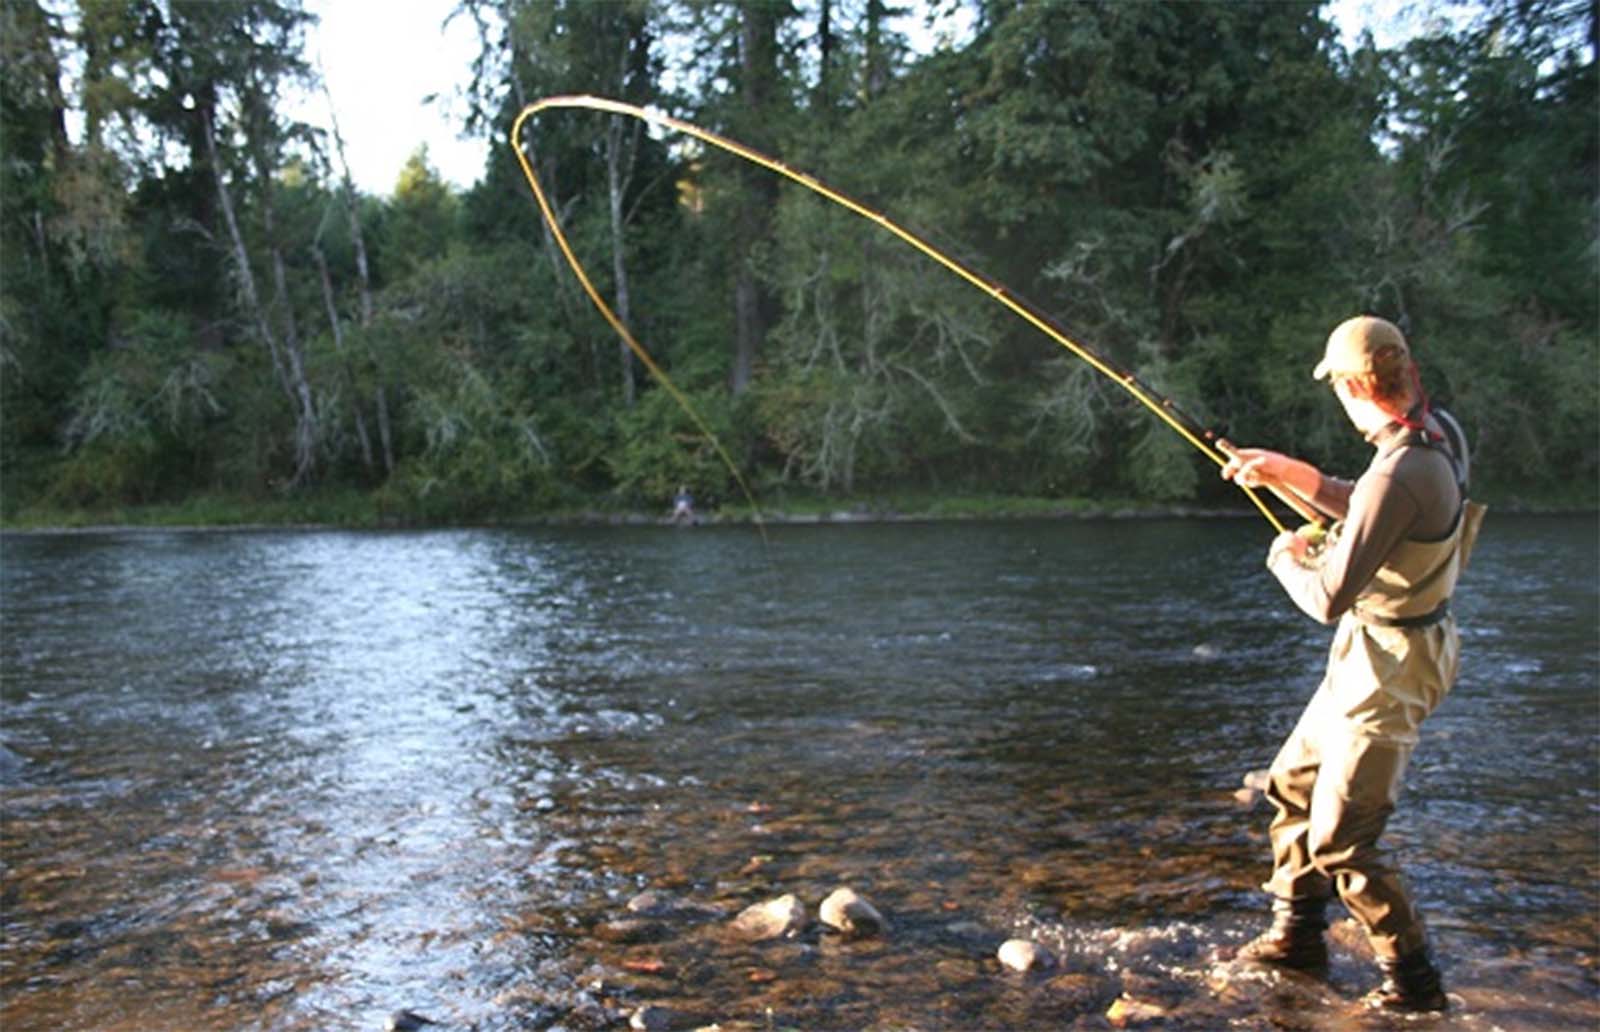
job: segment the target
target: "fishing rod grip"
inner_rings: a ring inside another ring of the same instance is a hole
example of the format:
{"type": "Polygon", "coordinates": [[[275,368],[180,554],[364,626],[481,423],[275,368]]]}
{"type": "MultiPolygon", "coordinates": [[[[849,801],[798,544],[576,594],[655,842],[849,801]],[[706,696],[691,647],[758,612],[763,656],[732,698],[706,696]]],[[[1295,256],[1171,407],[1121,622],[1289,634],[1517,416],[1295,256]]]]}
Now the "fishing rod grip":
{"type": "MultiPolygon", "coordinates": [[[[1291,491],[1284,488],[1277,484],[1267,484],[1268,490],[1282,502],[1308,522],[1320,527],[1325,524],[1326,518],[1309,503],[1291,491]]],[[[1231,460],[1238,459],[1238,449],[1230,442],[1222,437],[1215,440],[1217,450],[1231,460]]]]}

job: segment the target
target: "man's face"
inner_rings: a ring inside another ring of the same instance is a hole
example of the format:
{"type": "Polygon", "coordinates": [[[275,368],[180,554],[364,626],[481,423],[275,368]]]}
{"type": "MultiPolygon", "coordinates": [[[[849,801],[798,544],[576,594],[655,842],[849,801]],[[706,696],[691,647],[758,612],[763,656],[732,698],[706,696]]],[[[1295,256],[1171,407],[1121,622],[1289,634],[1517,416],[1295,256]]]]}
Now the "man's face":
{"type": "Polygon", "coordinates": [[[1330,386],[1352,424],[1364,434],[1380,428],[1388,422],[1388,417],[1370,399],[1370,395],[1363,389],[1361,376],[1348,374],[1334,374],[1329,377],[1330,386]]]}

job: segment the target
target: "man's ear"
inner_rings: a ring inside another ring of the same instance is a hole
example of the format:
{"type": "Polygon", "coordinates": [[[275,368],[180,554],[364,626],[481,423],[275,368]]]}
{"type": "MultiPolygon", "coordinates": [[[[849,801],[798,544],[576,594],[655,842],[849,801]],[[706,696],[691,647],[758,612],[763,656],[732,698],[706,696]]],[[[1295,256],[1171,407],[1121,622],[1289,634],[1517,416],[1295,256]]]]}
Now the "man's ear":
{"type": "Polygon", "coordinates": [[[1352,399],[1369,401],[1373,399],[1371,378],[1366,375],[1344,377],[1346,390],[1352,399]]]}

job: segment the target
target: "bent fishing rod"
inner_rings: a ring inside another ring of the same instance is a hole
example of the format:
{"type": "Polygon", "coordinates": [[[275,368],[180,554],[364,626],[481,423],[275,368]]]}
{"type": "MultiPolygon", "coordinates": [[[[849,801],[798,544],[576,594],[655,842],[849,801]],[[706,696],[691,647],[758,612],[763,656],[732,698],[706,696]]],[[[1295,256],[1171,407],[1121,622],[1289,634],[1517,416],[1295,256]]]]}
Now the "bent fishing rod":
{"type": "MultiPolygon", "coordinates": [[[[993,299],[1115,383],[1220,468],[1237,453],[1231,444],[1182,411],[1174,402],[1098,352],[1070,337],[1052,318],[996,280],[934,246],[931,242],[819,179],[737,141],[688,122],[625,102],[589,95],[550,96],[525,106],[512,124],[509,140],[551,235],[594,306],[655,379],[663,385],[713,447],[733,475],[759,518],[759,507],[730,457],[687,399],[601,296],[573,251],[531,164],[529,152],[518,139],[527,120],[548,109],[584,109],[628,117],[686,135],[779,175],[882,228],[993,299]]],[[[1270,490],[1310,523],[1320,526],[1325,518],[1301,498],[1274,485],[1270,490]]],[[[1234,481],[1279,534],[1286,529],[1253,489],[1234,481]]]]}

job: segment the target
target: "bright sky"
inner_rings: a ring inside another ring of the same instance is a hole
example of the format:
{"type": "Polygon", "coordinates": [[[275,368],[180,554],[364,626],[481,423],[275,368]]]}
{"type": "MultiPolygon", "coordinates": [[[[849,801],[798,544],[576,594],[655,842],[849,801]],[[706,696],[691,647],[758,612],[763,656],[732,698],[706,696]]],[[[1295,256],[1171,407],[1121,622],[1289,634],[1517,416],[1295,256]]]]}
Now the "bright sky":
{"type": "MultiPolygon", "coordinates": [[[[320,59],[358,188],[373,195],[390,195],[404,162],[420,143],[427,143],[430,163],[446,181],[464,189],[480,179],[490,148],[504,145],[502,140],[460,139],[457,135],[464,111],[457,94],[468,84],[479,44],[471,21],[463,16],[442,27],[457,0],[306,0],[307,9],[322,19],[309,33],[308,57],[314,62],[320,59]],[[431,93],[439,98],[430,105],[422,102],[431,93]]],[[[1343,31],[1346,44],[1353,44],[1362,26],[1372,26],[1379,45],[1388,45],[1425,25],[1430,18],[1464,5],[1444,0],[1332,0],[1328,13],[1343,31]]],[[[327,102],[320,94],[309,98],[299,117],[327,127],[327,102]]]]}
{"type": "MultiPolygon", "coordinates": [[[[468,83],[479,46],[472,20],[463,16],[442,27],[457,0],[306,0],[305,8],[320,17],[320,25],[309,30],[307,56],[314,64],[319,61],[336,113],[357,188],[374,195],[391,194],[402,166],[419,144],[427,143],[430,164],[449,182],[464,189],[481,178],[491,141],[458,139],[465,109],[457,95],[468,83]],[[438,96],[432,104],[423,104],[430,93],[438,96]]],[[[298,116],[309,122],[328,128],[328,100],[320,93],[308,98],[298,116]]]]}

